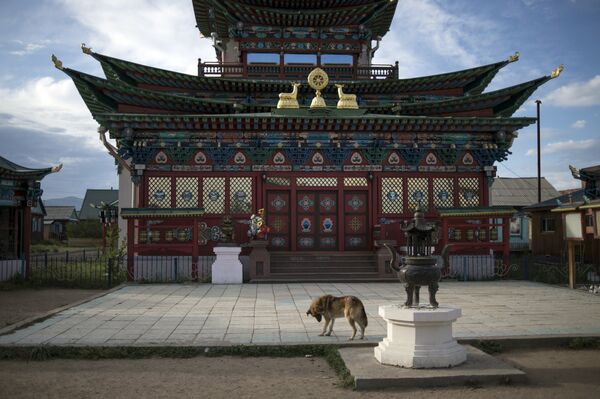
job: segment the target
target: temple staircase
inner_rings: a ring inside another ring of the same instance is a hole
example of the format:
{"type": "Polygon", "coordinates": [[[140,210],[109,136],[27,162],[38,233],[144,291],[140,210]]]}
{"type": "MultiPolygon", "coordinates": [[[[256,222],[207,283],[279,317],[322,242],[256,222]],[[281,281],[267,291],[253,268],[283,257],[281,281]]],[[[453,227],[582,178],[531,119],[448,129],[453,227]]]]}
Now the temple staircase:
{"type": "Polygon", "coordinates": [[[382,277],[378,274],[376,254],[372,252],[271,252],[271,275],[252,280],[252,282],[356,282],[379,281],[392,281],[396,280],[395,274],[390,276],[382,277]]]}

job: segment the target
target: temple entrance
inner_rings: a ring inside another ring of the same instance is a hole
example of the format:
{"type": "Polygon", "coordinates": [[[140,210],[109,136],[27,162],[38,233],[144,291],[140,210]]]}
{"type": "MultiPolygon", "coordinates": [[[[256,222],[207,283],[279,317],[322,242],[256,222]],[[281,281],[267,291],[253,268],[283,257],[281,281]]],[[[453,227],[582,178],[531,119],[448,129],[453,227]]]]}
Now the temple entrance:
{"type": "Polygon", "coordinates": [[[297,221],[296,232],[296,243],[298,251],[312,251],[317,250],[334,251],[338,250],[338,200],[336,191],[297,191],[295,204],[296,208],[297,221]]]}
{"type": "Polygon", "coordinates": [[[344,194],[344,242],[346,251],[359,251],[368,249],[368,228],[369,224],[368,213],[368,191],[346,191],[344,194]]]}

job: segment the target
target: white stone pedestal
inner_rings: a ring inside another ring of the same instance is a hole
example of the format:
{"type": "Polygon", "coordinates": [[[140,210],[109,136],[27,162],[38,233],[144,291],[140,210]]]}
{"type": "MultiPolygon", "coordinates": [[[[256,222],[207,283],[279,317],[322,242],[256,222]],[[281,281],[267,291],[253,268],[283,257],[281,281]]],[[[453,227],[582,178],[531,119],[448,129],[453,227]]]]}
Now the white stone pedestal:
{"type": "Polygon", "coordinates": [[[237,246],[227,247],[229,246],[214,246],[214,252],[216,256],[216,260],[212,265],[212,284],[243,284],[243,267],[239,259],[239,255],[241,251],[241,247],[237,246]]]}
{"type": "Polygon", "coordinates": [[[452,334],[452,324],[461,314],[461,309],[449,306],[441,306],[436,309],[420,308],[405,308],[399,305],[379,306],[379,314],[387,323],[387,336],[374,350],[375,358],[382,364],[398,366],[409,368],[443,368],[458,365],[466,361],[466,349],[457,343],[452,334]]]}

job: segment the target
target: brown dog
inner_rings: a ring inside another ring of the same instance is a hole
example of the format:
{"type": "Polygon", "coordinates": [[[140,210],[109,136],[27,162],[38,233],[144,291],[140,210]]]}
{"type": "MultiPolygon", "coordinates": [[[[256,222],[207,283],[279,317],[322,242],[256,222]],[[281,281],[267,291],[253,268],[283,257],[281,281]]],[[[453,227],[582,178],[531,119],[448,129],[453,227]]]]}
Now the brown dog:
{"type": "Polygon", "coordinates": [[[313,300],[306,315],[311,315],[316,318],[319,323],[322,317],[325,319],[325,324],[321,335],[331,336],[335,318],[343,317],[345,316],[353,330],[352,337],[348,340],[353,340],[357,331],[355,324],[358,324],[361,329],[361,334],[360,339],[363,339],[365,330],[368,324],[368,319],[363,304],[358,298],[351,296],[335,297],[331,295],[325,295],[313,300]],[[329,330],[326,334],[326,332],[329,325],[329,330]]]}

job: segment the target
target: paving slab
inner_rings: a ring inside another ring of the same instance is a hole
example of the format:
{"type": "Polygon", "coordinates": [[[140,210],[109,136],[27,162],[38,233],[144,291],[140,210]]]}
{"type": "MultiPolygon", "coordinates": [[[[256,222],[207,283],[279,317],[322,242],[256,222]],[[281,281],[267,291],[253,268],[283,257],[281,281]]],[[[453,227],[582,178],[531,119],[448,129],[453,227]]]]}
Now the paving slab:
{"type": "Polygon", "coordinates": [[[355,380],[355,389],[360,390],[368,390],[390,388],[405,388],[412,387],[425,388],[468,384],[471,385],[509,383],[521,383],[526,381],[526,374],[510,365],[469,345],[465,345],[467,352],[467,361],[461,365],[449,368],[429,369],[412,369],[380,364],[375,358],[372,347],[353,347],[341,348],[339,352],[349,371],[355,380]]]}
{"type": "MultiPolygon", "coordinates": [[[[128,285],[105,295],[60,311],[41,321],[0,335],[0,345],[115,345],[119,343],[132,346],[159,345],[230,345],[239,343],[263,345],[279,345],[315,343],[322,344],[366,344],[362,340],[347,341],[353,332],[344,318],[336,321],[331,337],[319,337],[323,324],[305,314],[312,299],[323,294],[358,296],[364,303],[369,322],[365,337],[366,343],[374,345],[386,335],[386,323],[378,314],[378,306],[401,303],[405,300],[405,291],[399,283],[283,283],[231,285],[187,284],[128,285]]],[[[595,336],[600,337],[600,296],[586,291],[521,281],[493,281],[489,282],[442,282],[437,297],[440,303],[461,307],[463,316],[454,324],[454,336],[460,340],[595,336]]]]}

